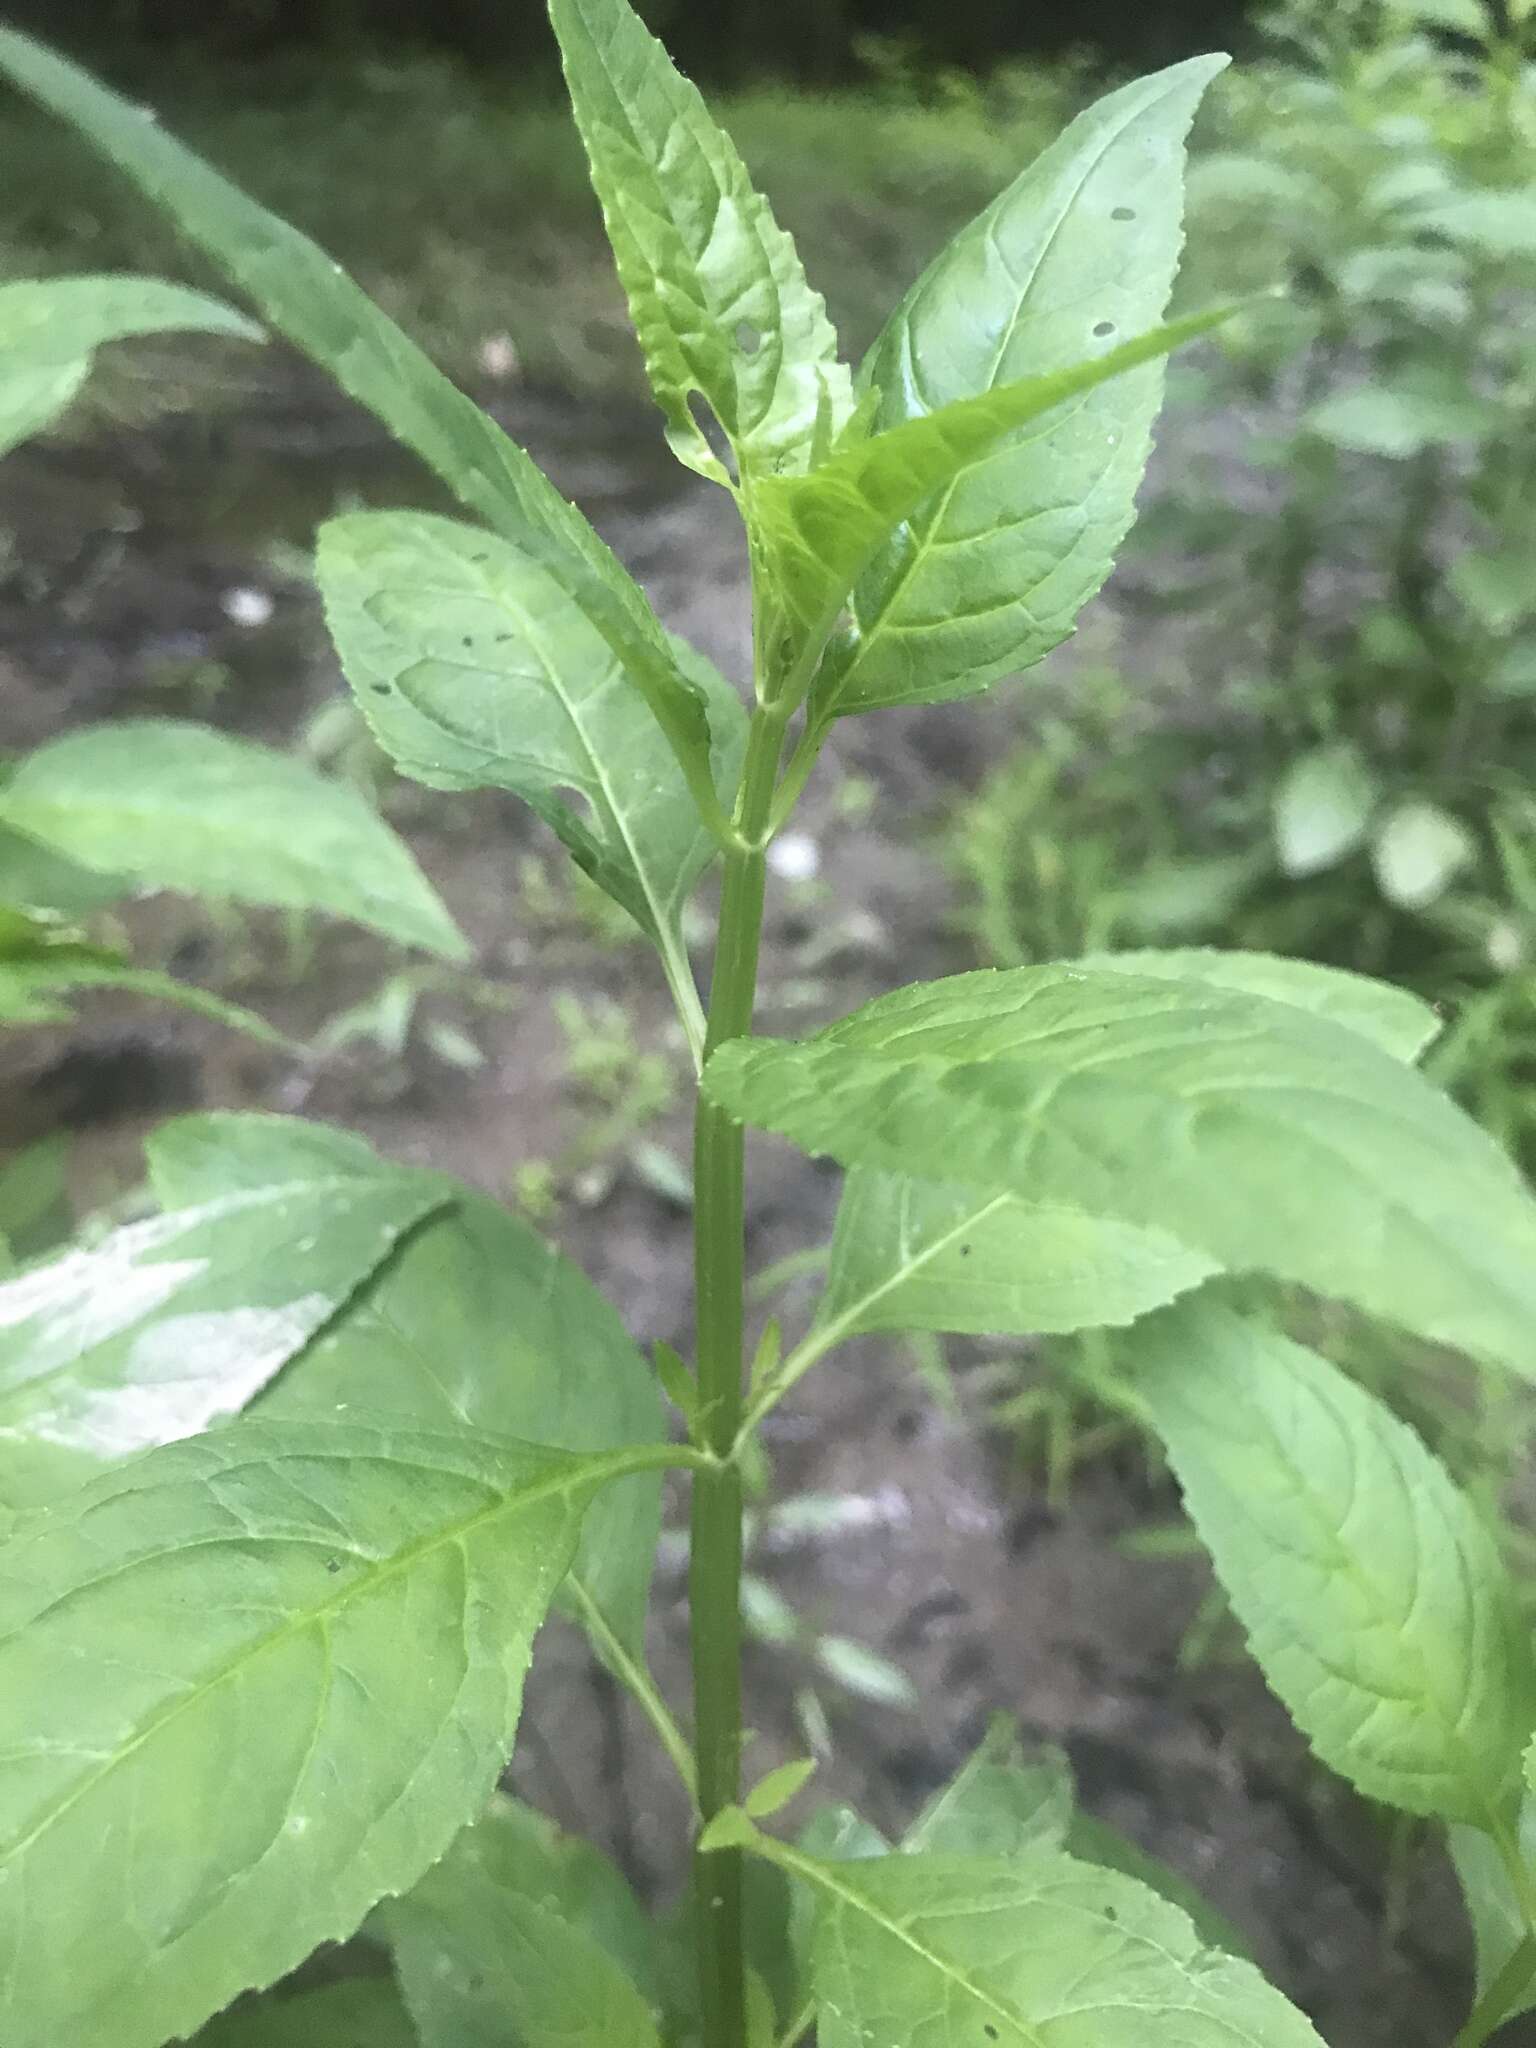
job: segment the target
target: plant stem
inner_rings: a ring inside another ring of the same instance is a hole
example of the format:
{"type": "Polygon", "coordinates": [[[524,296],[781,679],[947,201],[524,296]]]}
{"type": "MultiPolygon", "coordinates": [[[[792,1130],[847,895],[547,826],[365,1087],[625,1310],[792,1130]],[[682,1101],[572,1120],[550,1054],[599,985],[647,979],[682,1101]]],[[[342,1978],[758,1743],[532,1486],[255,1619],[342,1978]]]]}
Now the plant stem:
{"type": "MultiPolygon", "coordinates": [[[[738,1798],[742,1728],[741,1669],[742,1482],[739,1464],[726,1462],[694,1476],[690,1537],[690,1604],[699,1808],[704,1824],[738,1798]]],[[[699,1446],[728,1462],[733,1457],[742,1411],[744,1256],[744,1139],[741,1127],[700,1095],[696,1111],[694,1224],[699,1446]]],[[[705,1052],[750,1030],[755,999],[765,880],[764,846],[787,717],[771,703],[755,712],[749,733],[734,824],[740,841],[726,853],[705,1052]]],[[[746,2048],[740,1850],[694,1855],[703,2039],[713,2048],[746,2048]]]]}

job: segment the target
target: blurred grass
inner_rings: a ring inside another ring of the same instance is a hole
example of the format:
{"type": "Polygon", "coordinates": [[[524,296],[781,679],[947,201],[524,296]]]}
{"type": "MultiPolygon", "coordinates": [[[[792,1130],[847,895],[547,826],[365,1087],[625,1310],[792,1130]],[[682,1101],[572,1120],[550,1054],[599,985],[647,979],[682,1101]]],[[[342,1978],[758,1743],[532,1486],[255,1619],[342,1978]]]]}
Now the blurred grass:
{"type": "MultiPolygon", "coordinates": [[[[527,377],[589,394],[641,388],[639,368],[574,128],[552,88],[537,101],[437,62],[336,72],[172,79],[155,102],[162,121],[249,191],[322,242],[452,373],[475,380],[506,356],[504,336],[527,377]]],[[[1055,133],[1076,99],[1077,72],[1016,69],[985,84],[883,77],[864,90],[815,95],[767,87],[723,99],[715,108],[800,246],[849,348],[859,351],[929,255],[1055,133]]],[[[9,277],[130,268],[207,283],[211,272],[118,177],[59,125],[11,101],[1,108],[0,273],[9,277]]]]}

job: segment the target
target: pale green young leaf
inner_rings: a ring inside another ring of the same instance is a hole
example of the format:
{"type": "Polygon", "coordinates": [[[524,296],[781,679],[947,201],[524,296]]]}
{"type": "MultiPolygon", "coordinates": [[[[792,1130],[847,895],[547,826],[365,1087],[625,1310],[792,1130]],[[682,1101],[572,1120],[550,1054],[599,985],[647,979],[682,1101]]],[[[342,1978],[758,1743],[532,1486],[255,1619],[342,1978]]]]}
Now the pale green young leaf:
{"type": "Polygon", "coordinates": [[[1065,1756],[1048,1751],[1027,1760],[1014,1730],[1006,1726],[988,1736],[947,1785],[934,1796],[900,1842],[901,1853],[1010,1859],[1048,1848],[1062,1848],[1072,1817],[1075,1790],[1065,1756]]]}
{"type": "MultiPolygon", "coordinates": [[[[490,1814],[460,1835],[446,1855],[403,1899],[390,1901],[379,1916],[422,2048],[525,2048],[658,2048],[659,2041],[649,2003],[599,1930],[585,1918],[586,1897],[570,1884],[566,1844],[550,1830],[548,1845],[510,1802],[497,1801],[490,1814]]],[[[590,1849],[586,1855],[610,1877],[633,1915],[633,1933],[644,1939],[644,1925],[618,1874],[590,1849]]]]}
{"type": "Polygon", "coordinates": [[[1468,390],[1422,389],[1380,382],[1336,392],[1305,415],[1304,426],[1320,439],[1352,452],[1405,461],[1431,447],[1480,440],[1497,429],[1500,413],[1493,403],[1468,390]]]}
{"type": "Polygon", "coordinates": [[[149,2048],[189,2033],[243,1990],[272,1982],[324,1941],[348,1936],[379,1899],[413,1885],[488,1798],[511,1745],[533,1635],[573,1554],[583,1508],[604,1480],[665,1457],[661,1450],[585,1458],[465,1432],[242,1420],[209,1435],[149,1452],[19,1522],[0,1551],[0,1746],[9,1761],[0,1790],[0,2033],[9,2048],[149,2048]]]}
{"type": "Polygon", "coordinates": [[[1033,1334],[1126,1324],[1220,1271],[1219,1262],[1186,1247],[1167,1232],[1026,1200],[987,1188],[965,1187],[859,1167],[850,1172],[837,1215],[826,1287],[816,1312],[816,1328],[839,1339],[878,1329],[986,1334],[1033,1334]]]}
{"type": "Polygon", "coordinates": [[[51,424],[85,384],[96,348],[117,339],[176,331],[198,331],[258,342],[262,332],[240,314],[199,292],[154,279],[110,275],[19,281],[0,286],[0,456],[51,424]]]}
{"type": "Polygon", "coordinates": [[[1282,870],[1287,876],[1303,878],[1329,869],[1363,842],[1380,793],[1377,780],[1355,746],[1341,741],[1312,750],[1293,761],[1282,778],[1274,798],[1274,826],[1276,850],[1282,870]]]}
{"type": "MultiPolygon", "coordinates": [[[[826,630],[881,546],[929,500],[963,475],[987,463],[1020,429],[1063,408],[1069,401],[1160,358],[1229,318],[1231,309],[1222,308],[1172,321],[1054,371],[1031,375],[898,422],[872,438],[855,440],[806,476],[766,476],[748,490],[747,515],[772,591],[801,629],[826,630]]],[[[833,685],[837,711],[872,709],[870,700],[833,685]]],[[[917,701],[945,693],[923,688],[894,701],[917,701]]]]}
{"type": "Polygon", "coordinates": [[[27,911],[65,917],[82,916],[129,893],[126,879],[105,875],[68,860],[11,827],[0,823],[0,903],[16,905],[27,911]]]}
{"type": "Polygon", "coordinates": [[[1495,1144],[1419,1075],[1342,1025],[1248,992],[1060,964],[954,977],[882,998],[799,1044],[757,1038],[723,1045],[705,1068],[705,1092],[733,1114],[849,1164],[951,1179],[1162,1231],[1229,1271],[1262,1270],[1356,1304],[1427,1336],[1536,1376],[1536,1206],[1495,1144]]]}
{"type": "MultiPolygon", "coordinates": [[[[333,638],[362,711],[379,742],[403,772],[436,788],[506,788],[524,799],[555,830],[579,864],[655,938],[674,936],[682,902],[715,850],[664,739],[600,633],[537,560],[476,529],[421,513],[360,513],[330,521],[320,532],[316,569],[333,638]]],[[[700,656],[678,649],[708,700],[717,785],[733,788],[744,737],[745,715],[735,692],[700,656]]]]}
{"type": "Polygon", "coordinates": [[[559,40],[573,107],[651,383],[678,457],[700,472],[724,481],[726,473],[689,408],[695,393],[704,400],[731,442],[742,472],[809,468],[815,444],[839,432],[852,409],[850,381],[820,296],[809,287],[797,254],[696,88],[681,74],[626,0],[551,0],[550,15],[559,40]]]}
{"type": "MultiPolygon", "coordinates": [[[[429,1175],[442,1210],[407,1242],[262,1396],[262,1415],[297,1419],[397,1417],[428,1428],[466,1427],[592,1453],[661,1439],[666,1433],[654,1380],[616,1314],[576,1266],[499,1205],[443,1175],[429,1175]]],[[[309,1174],[376,1177],[382,1166],[369,1147],[350,1134],[293,1118],[218,1113],[178,1118],[160,1127],[146,1146],[153,1186],[172,1205],[213,1199],[228,1188],[268,1186],[309,1174]]],[[[641,1473],[605,1488],[584,1523],[575,1574],[607,1623],[631,1653],[641,1653],[660,1514],[660,1479],[641,1473]]]]}
{"type": "Polygon", "coordinates": [[[788,1805],[808,1783],[815,1773],[817,1766],[815,1759],[802,1758],[785,1763],[770,1771],[754,1785],[744,1797],[743,1808],[754,1819],[770,1818],[788,1805]]]}
{"type": "Polygon", "coordinates": [[[119,1229],[91,1248],[69,1249],[0,1283],[0,1506],[13,1509],[52,1499],[133,1452],[192,1434],[242,1409],[348,1301],[410,1229],[444,1202],[443,1189],[428,1179],[376,1168],[369,1179],[310,1173],[258,1191],[227,1194],[119,1229]]]}
{"type": "Polygon", "coordinates": [[[306,1991],[276,1995],[243,2003],[240,2007],[211,2021],[197,2036],[191,2048],[419,2048],[419,2038],[392,1979],[386,1977],[354,1978],[306,1991]]]}
{"type": "Polygon", "coordinates": [[[1150,1317],[1121,1341],[1123,1358],[1183,1490],[1185,1503],[1260,1666],[1320,1758],[1372,1798],[1417,1814],[1484,1823],[1502,1813],[1518,1774],[1520,1752],[1536,1714],[1536,1679],[1514,1589],[1483,1523],[1418,1437],[1384,1405],[1322,1357],[1210,1301],[1198,1299],[1150,1317]]]}
{"type": "Polygon", "coordinates": [[[1159,979],[1195,982],[1288,1003],[1355,1032],[1387,1054],[1406,1062],[1414,1062],[1441,1030],[1442,1020],[1430,1005],[1405,990],[1362,974],[1309,961],[1256,952],[1210,948],[1186,948],[1170,950],[1137,949],[1086,955],[1074,964],[1159,979]]]}
{"type": "Polygon", "coordinates": [[[1382,894],[1403,909],[1423,910],[1439,899],[1458,875],[1477,862],[1479,846],[1469,827],[1438,805],[1419,799],[1398,804],[1384,819],[1372,845],[1372,863],[1382,894]]]}
{"type": "MultiPolygon", "coordinates": [[[[1200,58],[1124,87],[1091,108],[944,250],[898,308],[868,358],[861,380],[879,394],[873,423],[879,432],[1002,385],[1078,363],[1094,349],[1094,329],[1107,321],[1123,336],[1146,330],[1163,316],[1181,244],[1181,147],[1197,102],[1224,59],[1200,58]]],[[[1069,633],[1078,610],[1099,588],[1129,526],[1163,386],[1160,365],[1151,361],[1014,437],[923,505],[881,551],[852,598],[853,633],[833,658],[821,689],[827,707],[847,710],[963,696],[1036,662],[1069,633]]]]}
{"type": "Polygon", "coordinates": [[[467,957],[469,947],[409,852],[356,791],[275,750],[192,723],[143,719],[90,728],[49,743],[23,760],[0,792],[0,819],[68,860],[136,881],[142,888],[183,890],[263,905],[322,911],[361,922],[393,939],[457,959],[467,957]]]}
{"type": "Polygon", "coordinates": [[[437,473],[461,501],[524,553],[536,559],[599,630],[648,704],[693,781],[696,796],[708,792],[709,735],[703,698],[674,662],[660,627],[640,591],[582,516],[480,407],[458,390],[318,246],[242,193],[133,105],[33,39],[0,29],[0,68],[18,87],[74,126],[225,269],[279,331],[315,360],[437,473]]]}
{"type": "MultiPolygon", "coordinates": [[[[1448,1829],[1448,1844],[1474,1937],[1477,1997],[1481,1998],[1510,1964],[1529,1932],[1526,1917],[1516,1896],[1505,1861],[1491,1837],[1480,1828],[1458,1824],[1448,1829]]],[[[1517,1835],[1518,1853],[1531,1881],[1536,1881],[1536,1802],[1529,1797],[1523,1801],[1517,1835]]],[[[1534,1964],[1527,1982],[1508,2009],[1510,2017],[1536,2009],[1536,1968],[1534,1964]]]]}
{"type": "Polygon", "coordinates": [[[750,1845],[814,1889],[819,1904],[812,1965],[820,2048],[982,2048],[1124,2048],[1133,2040],[1137,2048],[1320,2048],[1310,2024],[1247,1963],[1203,1946],[1185,1914],[1131,1879],[1044,1849],[1008,1859],[914,1855],[825,1864],[755,1834],[750,1845]]]}

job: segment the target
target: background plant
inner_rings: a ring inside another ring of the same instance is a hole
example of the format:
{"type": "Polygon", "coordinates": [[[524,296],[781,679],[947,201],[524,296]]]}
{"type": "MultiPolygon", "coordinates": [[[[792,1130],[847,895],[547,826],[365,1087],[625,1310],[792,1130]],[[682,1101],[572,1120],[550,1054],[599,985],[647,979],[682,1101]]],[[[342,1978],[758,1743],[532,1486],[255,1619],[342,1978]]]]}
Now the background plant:
{"type": "Polygon", "coordinates": [[[1114,2041],[1303,2048],[1311,2025],[1123,1843],[1073,1821],[1063,1773],[990,1744],[893,1852],[853,1815],[823,1811],[796,1840],[768,1828],[809,1775],[794,1762],[744,1788],[740,1662],[743,1508],[756,1425],[846,1337],[884,1329],[1032,1334],[1122,1328],[1136,1392],[1267,1675],[1322,1758],[1373,1798],[1453,1827],[1484,1944],[1485,1984],[1462,2043],[1474,2048],[1523,2002],[1536,1966],[1536,1895],[1522,1838],[1522,1756],[1536,1721],[1536,1673],[1511,1584],[1471,1500],[1383,1405],[1251,1311],[1266,1286],[1301,1287],[1518,1375],[1530,1373],[1536,1208],[1493,1143],[1413,1070],[1436,1019],[1402,990],[1270,955],[1169,952],[1099,955],[903,988],[796,1042],[751,1034],[767,856],[838,720],[864,711],[971,695],[1049,652],[1103,578],[1131,517],[1167,351],[1220,316],[1158,325],[1178,253],[1182,141],[1213,60],[1138,80],[1084,113],[918,280],[853,381],[795,257],[727,141],[623,0],[555,0],[552,16],[648,372],[676,454],[736,501],[754,567],[753,705],[658,623],[590,526],[326,258],[84,74],[13,33],[0,38],[9,75],[84,131],[221,262],[263,311],[434,468],[475,518],[353,512],[325,526],[317,566],[338,651],[379,742],[401,770],[439,789],[504,788],[523,798],[652,943],[696,1070],[696,1356],[642,1359],[590,1283],[507,1212],[442,1175],[389,1165],[348,1133],[278,1117],[179,1118],[148,1149],[158,1214],[23,1271],[2,1290],[5,1542],[0,1547],[0,1896],[7,2040],[148,2048],[175,2036],[269,2040],[298,2025],[418,2042],[793,2044],[1114,2041]],[[607,1865],[492,1792],[513,1737],[532,1635],[559,1598],[642,1706],[698,1812],[680,1968],[607,1865]],[[744,1371],[745,1123],[835,1158],[848,1172],[821,1300],[797,1342],[766,1330],[744,1371]],[[689,1474],[695,1699],[690,1739],[647,1670],[643,1633],[665,1470],[689,1474]],[[393,1975],[221,2012],[369,1920],[393,1975]],[[706,1004],[684,942],[684,903],[717,860],[721,906],[706,1004]],[[663,1390],[688,1431],[669,1440],[663,1390]]]}

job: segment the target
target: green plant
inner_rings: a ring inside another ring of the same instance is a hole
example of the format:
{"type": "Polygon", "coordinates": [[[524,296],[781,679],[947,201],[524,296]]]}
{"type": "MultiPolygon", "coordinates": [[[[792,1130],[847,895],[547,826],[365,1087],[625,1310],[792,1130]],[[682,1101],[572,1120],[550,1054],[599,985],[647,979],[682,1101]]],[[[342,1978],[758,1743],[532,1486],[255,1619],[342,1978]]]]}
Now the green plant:
{"type": "Polygon", "coordinates": [[[1213,59],[1133,83],[1089,110],[954,243],[898,307],[855,384],[797,261],[726,140],[624,0],[552,0],[577,115],[670,442],[740,508],[754,572],[753,708],[658,625],[633,583],[532,464],[317,251],[85,75],[16,34],[0,35],[0,66],[114,157],[297,340],[441,474],[480,522],[362,512],[323,529],[318,572],[343,665],[384,751],[418,781],[520,794],[652,941],[697,1070],[694,1369],[658,1345],[654,1379],[591,1284],[508,1213],[442,1175],[390,1166],[350,1135],[278,1117],[179,1118],[149,1142],[157,1214],[27,1271],[0,1289],[1,1498],[13,1517],[0,1550],[0,2013],[8,2048],[291,2040],[300,2028],[443,2047],[469,2040],[753,2048],[1008,2043],[1305,2045],[1311,2025],[1125,1844],[1071,1818],[1061,1774],[989,1747],[893,1853],[852,1815],[820,1814],[794,1842],[765,1826],[807,1782],[793,1761],[742,1790],[743,1493],[758,1424],[843,1339],[869,1330],[1066,1332],[1126,1325],[1135,1386],[1263,1665],[1323,1758],[1375,1798],[1454,1826],[1489,1968],[1467,2048],[1522,2002],[1536,1955],[1536,1882],[1520,1840],[1521,1754],[1536,1723],[1536,1673],[1502,1568],[1472,1507],[1410,1432],[1325,1363],[1236,1307],[1224,1275],[1270,1275],[1527,1375],[1536,1287],[1536,1208],[1493,1143],[1413,1070],[1435,1019],[1410,995],[1349,976],[1245,953],[1108,955],[903,988],[794,1044],[751,1035],[767,851],[840,717],[975,692],[1047,652],[1103,577],[1130,518],[1167,350],[1216,316],[1156,328],[1178,254],[1182,140],[1213,59]],[[492,1791],[512,1740],[531,1638],[558,1597],[644,1707],[697,1812],[683,1977],[609,1866],[492,1791]],[[745,1123],[839,1159],[849,1175],[813,1324],[787,1351],[770,1325],[743,1376],[745,1123]],[[647,1671],[642,1632],[666,1470],[689,1475],[694,1707],[690,1740],[647,1671]],[[394,1976],[219,2010],[370,1917],[394,1976]],[[713,861],[724,869],[707,1009],[680,934],[683,901],[713,861]],[[657,1384],[688,1429],[668,1440],[657,1384]]]}

